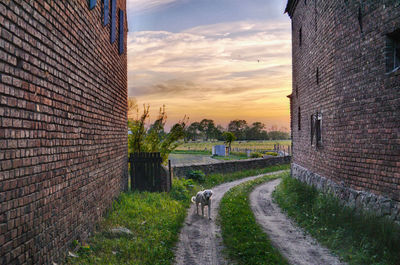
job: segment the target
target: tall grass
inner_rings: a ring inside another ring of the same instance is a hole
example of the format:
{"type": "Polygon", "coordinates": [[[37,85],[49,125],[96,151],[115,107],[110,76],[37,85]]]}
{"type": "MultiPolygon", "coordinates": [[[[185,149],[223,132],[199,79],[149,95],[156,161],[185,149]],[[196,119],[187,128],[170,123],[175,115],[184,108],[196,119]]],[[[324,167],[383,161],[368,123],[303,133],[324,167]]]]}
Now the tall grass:
{"type": "Polygon", "coordinates": [[[225,247],[230,258],[239,264],[288,264],[278,251],[273,248],[267,236],[262,229],[256,222],[254,215],[249,205],[248,195],[257,185],[275,178],[282,177],[282,173],[277,175],[271,175],[247,182],[231,189],[223,198],[220,205],[220,218],[223,240],[225,247]]]}
{"type": "Polygon", "coordinates": [[[319,192],[314,188],[309,186],[287,176],[277,188],[273,195],[276,201],[287,213],[291,217],[301,226],[322,243],[331,249],[350,264],[371,264],[400,265],[400,227],[389,220],[377,217],[369,212],[356,212],[352,209],[341,205],[340,201],[331,195],[319,192]]]}

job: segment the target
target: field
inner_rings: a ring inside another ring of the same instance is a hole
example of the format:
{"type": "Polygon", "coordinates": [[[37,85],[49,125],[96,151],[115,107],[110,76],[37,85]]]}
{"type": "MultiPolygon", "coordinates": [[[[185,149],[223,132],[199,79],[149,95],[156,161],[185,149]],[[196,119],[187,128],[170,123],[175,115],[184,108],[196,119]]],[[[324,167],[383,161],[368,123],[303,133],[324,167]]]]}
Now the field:
{"type": "MultiPolygon", "coordinates": [[[[282,150],[284,147],[285,151],[291,144],[291,140],[267,140],[263,141],[234,141],[232,144],[232,152],[237,150],[243,151],[246,149],[254,151],[274,150],[274,145],[280,145],[282,150]]],[[[205,150],[210,151],[212,150],[212,146],[217,145],[221,145],[225,143],[222,141],[217,141],[211,142],[193,142],[183,143],[178,146],[176,150],[205,150]]]]}

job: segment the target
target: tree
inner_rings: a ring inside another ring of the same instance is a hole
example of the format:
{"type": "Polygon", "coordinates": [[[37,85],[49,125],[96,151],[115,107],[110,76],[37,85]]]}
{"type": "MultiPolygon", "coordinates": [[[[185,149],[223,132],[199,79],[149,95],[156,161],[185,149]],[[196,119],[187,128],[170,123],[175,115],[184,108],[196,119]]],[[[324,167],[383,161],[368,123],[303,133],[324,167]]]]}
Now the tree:
{"type": "Polygon", "coordinates": [[[149,106],[144,106],[143,114],[139,120],[128,121],[128,125],[130,132],[128,136],[128,147],[129,153],[138,152],[160,152],[163,162],[166,162],[170,153],[179,145],[179,140],[184,139],[187,120],[186,116],[172,127],[169,133],[165,133],[164,128],[167,118],[164,105],[161,109],[160,107],[159,115],[156,121],[146,130],[145,126],[146,122],[149,117],[149,106]]]}
{"type": "Polygon", "coordinates": [[[221,125],[217,125],[217,128],[216,126],[214,135],[217,140],[224,140],[223,133],[225,130],[221,125]]]}
{"type": "Polygon", "coordinates": [[[195,122],[188,126],[188,127],[185,132],[185,137],[186,141],[190,140],[195,141],[199,135],[199,122],[195,122]]]}
{"type": "Polygon", "coordinates": [[[128,100],[128,108],[127,113],[128,121],[131,121],[138,120],[138,107],[136,99],[132,97],[129,97],[128,100]]]}
{"type": "Polygon", "coordinates": [[[268,135],[266,131],[264,130],[266,125],[260,122],[254,122],[250,128],[246,131],[246,139],[249,140],[264,140],[268,139],[268,135]]]}
{"type": "Polygon", "coordinates": [[[205,139],[207,141],[215,136],[215,128],[216,128],[213,120],[208,119],[204,119],[200,122],[199,126],[199,130],[204,133],[205,139]]]}
{"type": "Polygon", "coordinates": [[[229,154],[231,151],[231,146],[232,142],[236,140],[236,136],[231,132],[225,132],[224,131],[223,136],[225,140],[225,143],[229,145],[228,146],[229,154]]]}
{"type": "Polygon", "coordinates": [[[234,120],[230,122],[228,126],[228,131],[233,133],[239,140],[244,140],[246,137],[246,131],[248,128],[247,122],[244,120],[234,120]]]}

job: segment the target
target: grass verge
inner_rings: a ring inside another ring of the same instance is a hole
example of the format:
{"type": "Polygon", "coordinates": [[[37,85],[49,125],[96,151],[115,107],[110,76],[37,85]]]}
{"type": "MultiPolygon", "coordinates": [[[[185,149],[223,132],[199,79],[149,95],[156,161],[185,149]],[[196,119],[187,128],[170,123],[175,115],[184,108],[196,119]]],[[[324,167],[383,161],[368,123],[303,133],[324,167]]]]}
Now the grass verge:
{"type": "Polygon", "coordinates": [[[174,259],[173,249],[178,239],[180,231],[190,203],[190,199],[198,190],[211,187],[222,183],[245,177],[289,168],[288,164],[281,166],[275,166],[263,169],[246,171],[223,175],[217,174],[206,177],[206,181],[200,185],[192,180],[180,179],[174,179],[171,193],[130,192],[121,194],[118,200],[114,201],[113,208],[104,220],[100,223],[96,233],[85,243],[76,242],[78,258],[69,257],[66,261],[67,264],[155,264],[172,264],[174,259]],[[129,235],[117,236],[109,232],[111,228],[124,227],[133,232],[129,235]]]}
{"type": "Polygon", "coordinates": [[[233,188],[225,194],[220,205],[219,220],[221,225],[223,241],[228,255],[233,260],[240,264],[288,264],[281,254],[277,250],[273,248],[268,238],[256,221],[253,213],[249,204],[249,194],[256,186],[267,181],[287,175],[288,173],[266,176],[255,180],[247,182],[233,188]]]}
{"type": "Polygon", "coordinates": [[[279,165],[271,166],[266,168],[241,171],[236,172],[228,174],[213,174],[206,177],[205,182],[201,184],[205,188],[210,188],[212,187],[223,183],[232,181],[243,178],[253,176],[277,171],[290,169],[290,165],[288,164],[284,164],[286,165],[279,165]]]}
{"type": "Polygon", "coordinates": [[[348,207],[343,207],[337,199],[331,195],[319,192],[314,188],[306,185],[288,176],[284,178],[273,195],[276,201],[282,209],[302,227],[326,246],[350,264],[375,264],[396,265],[400,264],[400,227],[389,220],[377,217],[370,213],[366,212],[358,213],[348,207]]]}
{"type": "Polygon", "coordinates": [[[211,155],[211,151],[203,150],[175,150],[170,153],[175,154],[184,154],[201,155],[211,155]]]}

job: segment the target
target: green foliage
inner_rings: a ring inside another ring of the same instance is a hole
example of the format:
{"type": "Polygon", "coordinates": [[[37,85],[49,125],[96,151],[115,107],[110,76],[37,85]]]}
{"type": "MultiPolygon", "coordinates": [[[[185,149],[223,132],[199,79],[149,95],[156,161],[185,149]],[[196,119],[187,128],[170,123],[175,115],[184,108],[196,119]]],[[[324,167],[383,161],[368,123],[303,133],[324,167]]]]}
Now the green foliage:
{"type": "Polygon", "coordinates": [[[278,154],[274,152],[266,152],[263,154],[273,156],[277,156],[278,154]]]}
{"type": "Polygon", "coordinates": [[[270,131],[268,134],[270,140],[283,140],[290,139],[290,133],[286,132],[278,131],[270,131]]]}
{"type": "MultiPolygon", "coordinates": [[[[82,244],[78,252],[79,258],[68,257],[65,264],[124,264],[163,265],[172,264],[174,260],[174,248],[179,237],[179,232],[183,224],[191,198],[199,190],[211,187],[221,183],[263,172],[268,172],[281,169],[284,167],[271,167],[266,169],[247,171],[224,175],[212,175],[210,180],[206,179],[201,187],[191,179],[173,179],[173,184],[170,193],[129,192],[121,194],[119,198],[114,202],[112,210],[100,224],[98,230],[89,240],[86,244],[82,244]],[[134,235],[122,236],[110,236],[109,230],[116,227],[125,227],[131,230],[134,235]]],[[[79,242],[75,242],[76,247],[79,242]]],[[[285,168],[290,167],[286,164],[285,168]]]]}
{"type": "Polygon", "coordinates": [[[254,187],[266,181],[283,176],[281,175],[266,176],[256,180],[247,182],[231,189],[222,199],[220,207],[220,217],[223,240],[225,246],[226,246],[228,255],[239,264],[288,264],[278,251],[274,249],[267,236],[256,222],[254,215],[249,205],[248,198],[249,194],[254,187]]]}
{"type": "Polygon", "coordinates": [[[230,132],[224,132],[222,135],[225,140],[225,144],[228,144],[229,150],[229,151],[231,150],[231,146],[232,142],[236,140],[236,137],[234,133],[230,132]]]}
{"type": "Polygon", "coordinates": [[[323,244],[330,248],[350,264],[376,264],[395,265],[400,264],[400,227],[389,220],[377,217],[369,212],[357,212],[350,208],[342,206],[339,200],[331,195],[319,192],[315,189],[287,176],[278,187],[273,196],[283,210],[296,221],[323,244]]]}
{"type": "Polygon", "coordinates": [[[166,162],[170,153],[177,148],[179,144],[179,140],[183,139],[185,135],[185,129],[187,121],[186,117],[172,127],[169,133],[164,132],[164,128],[167,118],[165,110],[165,107],[161,108],[160,107],[159,116],[148,130],[145,127],[146,122],[149,117],[149,106],[145,107],[142,115],[139,120],[132,120],[128,121],[128,127],[131,133],[128,136],[128,147],[129,153],[138,152],[160,152],[163,161],[166,162]]]}
{"type": "MultiPolygon", "coordinates": [[[[158,264],[172,264],[174,257],[173,247],[177,241],[179,232],[185,217],[188,204],[172,198],[170,194],[162,193],[135,192],[129,193],[121,194],[118,201],[114,203],[113,210],[106,219],[102,222],[100,231],[95,234],[89,241],[90,247],[81,247],[78,253],[79,258],[68,258],[67,264],[158,264]],[[134,235],[124,236],[110,236],[109,229],[120,226],[125,227],[131,230],[134,235]]],[[[185,200],[190,201],[189,196],[185,200]]]]}
{"type": "Polygon", "coordinates": [[[200,170],[193,170],[189,171],[186,175],[186,179],[191,179],[196,181],[200,183],[203,183],[205,180],[205,174],[200,170]]]}
{"type": "Polygon", "coordinates": [[[184,203],[188,203],[190,201],[189,199],[194,192],[194,189],[196,186],[192,179],[178,179],[174,178],[172,188],[170,192],[170,196],[176,200],[181,201],[184,203]]]}
{"type": "Polygon", "coordinates": [[[255,152],[251,153],[250,157],[251,155],[251,158],[262,158],[263,156],[263,154],[258,152],[255,152]]]}
{"type": "Polygon", "coordinates": [[[205,188],[209,188],[218,185],[222,183],[228,182],[247,177],[252,176],[260,175],[263,174],[282,170],[286,170],[290,169],[290,165],[288,164],[284,164],[286,165],[278,165],[260,169],[255,169],[240,171],[232,173],[226,174],[213,174],[206,176],[206,181],[202,184],[205,188]]]}

